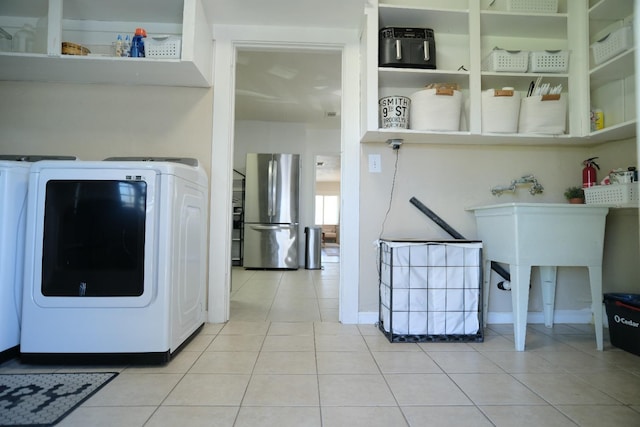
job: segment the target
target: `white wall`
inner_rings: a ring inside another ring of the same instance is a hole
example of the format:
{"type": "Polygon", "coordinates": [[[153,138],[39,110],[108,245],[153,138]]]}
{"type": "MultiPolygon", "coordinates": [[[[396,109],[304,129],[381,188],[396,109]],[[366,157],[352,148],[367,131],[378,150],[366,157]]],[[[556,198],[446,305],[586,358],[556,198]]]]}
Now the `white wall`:
{"type": "MultiPolygon", "coordinates": [[[[148,155],[196,157],[211,177],[212,111],[213,89],[103,85],[87,85],[2,81],[0,85],[0,154],[71,154],[87,160],[96,160],[111,156],[148,155]]],[[[448,237],[407,201],[414,195],[464,235],[475,238],[475,219],[463,208],[497,201],[530,200],[526,188],[519,190],[515,198],[506,194],[497,200],[488,191],[491,186],[505,184],[524,173],[534,173],[545,187],[545,194],[532,200],[563,202],[562,193],[565,187],[580,183],[581,160],[594,156],[600,156],[601,174],[613,168],[628,166],[637,155],[635,139],[590,148],[544,147],[491,147],[403,145],[399,153],[399,168],[393,205],[385,226],[385,236],[414,236],[432,239],[448,237]]],[[[359,240],[360,255],[359,312],[377,312],[378,307],[374,241],[379,235],[384,213],[388,207],[395,153],[384,144],[361,144],[360,165],[361,169],[360,198],[362,212],[357,219],[362,234],[359,240]],[[383,173],[370,175],[367,166],[367,153],[381,153],[383,173]]],[[[604,291],[639,291],[640,273],[637,268],[638,239],[637,222],[617,213],[610,217],[605,245],[604,291]]],[[[588,307],[588,291],[585,272],[580,269],[560,269],[557,304],[560,309],[588,307]]],[[[312,188],[312,166],[316,154],[326,154],[326,141],[334,141],[321,129],[296,130],[295,135],[304,135],[305,188],[312,188]]],[[[490,311],[510,311],[509,294],[492,288],[490,311]]],[[[265,124],[251,123],[237,132],[247,132],[247,140],[257,144],[265,139],[255,137],[257,129],[265,129],[265,124]]],[[[530,307],[534,312],[540,310],[539,281],[534,270],[534,286],[530,307]]],[[[277,125],[271,131],[270,144],[294,131],[277,125]]],[[[238,138],[235,157],[240,159],[241,142],[238,138]]],[[[308,190],[305,195],[310,206],[313,192],[308,190]]],[[[304,218],[305,223],[313,221],[312,213],[304,218]]]]}
{"type": "MultiPolygon", "coordinates": [[[[366,312],[378,312],[376,250],[374,241],[380,237],[395,238],[448,239],[448,235],[409,202],[412,197],[416,197],[466,238],[475,239],[477,235],[474,215],[464,209],[474,206],[516,201],[553,202],[565,203],[563,193],[566,187],[581,184],[581,161],[587,157],[600,156],[601,176],[611,168],[632,166],[636,148],[635,139],[592,148],[578,147],[530,147],[462,146],[403,144],[398,153],[382,143],[362,144],[361,169],[361,203],[363,210],[360,220],[361,277],[360,292],[360,310],[366,312]],[[514,179],[532,172],[544,187],[544,194],[532,196],[525,185],[514,193],[497,197],[490,194],[490,188],[497,185],[507,185],[514,179]],[[367,158],[370,153],[382,154],[382,173],[368,173],[367,158]],[[398,166],[391,208],[385,223],[385,213],[389,207],[396,154],[398,154],[398,166]]],[[[608,254],[614,250],[638,259],[638,230],[620,225],[620,221],[632,222],[613,214],[608,220],[603,286],[605,292],[624,289],[628,292],[640,290],[640,274],[635,263],[625,263],[622,255],[613,257],[608,254]]],[[[559,268],[556,310],[579,310],[590,306],[590,293],[586,268],[559,268]]],[[[511,293],[495,288],[497,274],[493,273],[489,312],[511,311],[511,293]]],[[[536,267],[533,272],[530,311],[537,312],[542,310],[539,275],[536,267]]]]}
{"type": "Polygon", "coordinates": [[[0,154],[43,154],[74,155],[83,160],[99,160],[112,156],[176,156],[197,158],[205,170],[209,173],[211,145],[212,89],[138,86],[68,84],[0,81],[0,154]]]}
{"type": "Polygon", "coordinates": [[[316,182],[316,191],[315,189],[317,195],[340,195],[340,182],[330,181],[316,182]]]}

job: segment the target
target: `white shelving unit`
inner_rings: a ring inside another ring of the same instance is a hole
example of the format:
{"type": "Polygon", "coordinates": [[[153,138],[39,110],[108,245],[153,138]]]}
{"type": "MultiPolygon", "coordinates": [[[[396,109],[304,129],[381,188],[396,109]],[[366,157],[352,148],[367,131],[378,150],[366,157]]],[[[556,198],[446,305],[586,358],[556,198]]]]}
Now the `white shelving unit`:
{"type": "MultiPolygon", "coordinates": [[[[593,108],[603,109],[605,121],[605,129],[589,133],[591,137],[599,139],[618,139],[634,137],[636,133],[635,63],[634,58],[636,51],[635,46],[596,66],[591,56],[589,73],[590,89],[590,103],[593,108]]],[[[589,44],[596,42],[608,34],[626,25],[631,25],[633,21],[633,2],[624,0],[591,0],[589,11],[589,44]]]]}
{"type": "Polygon", "coordinates": [[[243,266],[244,242],[244,212],[245,190],[245,175],[239,172],[234,169],[233,174],[233,209],[232,214],[233,222],[231,251],[232,257],[231,261],[233,266],[243,266]]]}
{"type": "Polygon", "coordinates": [[[619,56],[614,65],[589,69],[589,40],[621,20],[630,20],[633,13],[631,2],[624,0],[601,0],[597,2],[586,0],[559,0],[558,13],[518,13],[507,11],[507,0],[486,1],[466,0],[379,0],[367,8],[365,27],[361,41],[364,54],[363,88],[362,93],[363,117],[361,142],[379,142],[399,138],[406,142],[489,145],[591,145],[635,136],[635,98],[631,84],[635,73],[633,65],[633,51],[619,56]],[[563,95],[568,101],[566,133],[562,135],[504,134],[489,134],[482,131],[481,92],[487,89],[511,86],[524,97],[531,83],[539,77],[552,86],[563,84],[563,95]],[[391,95],[409,96],[428,83],[451,82],[459,85],[465,99],[463,127],[458,132],[429,132],[406,129],[380,129],[378,121],[378,99],[391,95]],[[378,33],[381,28],[390,26],[432,28],[436,36],[437,70],[432,70],[378,67],[378,33]],[[494,47],[511,50],[526,50],[530,51],[561,50],[570,52],[569,67],[566,73],[530,73],[490,72],[481,69],[481,63],[494,47]],[[620,94],[624,92],[630,94],[616,104],[616,109],[624,108],[624,119],[614,120],[604,131],[590,132],[590,99],[597,99],[600,93],[611,92],[610,86],[615,86],[620,94]],[[598,23],[606,17],[610,23],[594,34],[593,29],[596,15],[598,23]],[[612,15],[612,6],[621,11],[612,15]]]}
{"type": "Polygon", "coordinates": [[[45,81],[80,83],[104,83],[206,87],[212,86],[212,59],[213,45],[211,31],[207,22],[201,0],[138,0],[134,2],[123,0],[112,0],[108,2],[73,0],[4,0],[0,6],[0,26],[12,35],[25,24],[31,24],[36,30],[34,51],[27,53],[0,51],[0,80],[45,81]],[[111,56],[111,45],[119,34],[133,36],[136,27],[144,27],[149,35],[169,35],[180,36],[182,40],[181,59],[125,58],[111,56]],[[86,56],[62,55],[61,43],[65,41],[74,42],[89,48],[93,54],[86,56]]]}

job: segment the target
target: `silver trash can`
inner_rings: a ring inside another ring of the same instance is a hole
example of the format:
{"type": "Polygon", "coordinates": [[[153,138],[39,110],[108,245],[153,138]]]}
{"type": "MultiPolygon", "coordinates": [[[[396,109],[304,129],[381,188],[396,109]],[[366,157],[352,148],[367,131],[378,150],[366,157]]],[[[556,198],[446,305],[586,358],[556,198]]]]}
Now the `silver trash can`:
{"type": "Polygon", "coordinates": [[[305,269],[321,269],[321,226],[313,226],[311,227],[305,227],[305,269]]]}

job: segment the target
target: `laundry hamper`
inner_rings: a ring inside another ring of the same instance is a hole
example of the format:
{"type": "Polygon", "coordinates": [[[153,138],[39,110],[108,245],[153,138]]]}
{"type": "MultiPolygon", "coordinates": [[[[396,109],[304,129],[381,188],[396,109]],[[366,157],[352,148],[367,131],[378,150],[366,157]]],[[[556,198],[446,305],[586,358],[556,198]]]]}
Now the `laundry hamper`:
{"type": "Polygon", "coordinates": [[[392,342],[413,342],[446,341],[483,342],[482,309],[482,260],[482,243],[478,241],[454,240],[442,241],[386,240],[382,239],[379,245],[379,330],[392,342]]]}

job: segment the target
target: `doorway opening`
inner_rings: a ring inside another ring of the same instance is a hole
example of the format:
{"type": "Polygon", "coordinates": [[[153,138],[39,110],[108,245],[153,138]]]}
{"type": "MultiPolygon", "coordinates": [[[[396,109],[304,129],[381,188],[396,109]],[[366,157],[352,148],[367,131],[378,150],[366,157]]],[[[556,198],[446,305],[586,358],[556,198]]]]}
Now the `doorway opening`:
{"type": "MultiPolygon", "coordinates": [[[[330,267],[319,271],[305,270],[305,227],[316,225],[316,198],[319,186],[328,186],[317,181],[319,175],[317,163],[323,161],[334,168],[333,173],[339,176],[331,185],[333,194],[321,194],[334,197],[336,206],[340,206],[340,175],[342,82],[342,50],[334,48],[310,47],[274,47],[249,46],[236,48],[234,137],[233,142],[233,169],[241,174],[246,173],[246,158],[248,153],[288,153],[301,154],[298,249],[299,270],[247,270],[236,262],[232,268],[230,319],[277,320],[281,321],[326,320],[337,321],[340,280],[339,256],[334,255],[325,259],[330,267]]],[[[338,251],[339,239],[335,236],[330,245],[334,254],[338,251]]],[[[339,216],[322,222],[339,224],[339,216]]]]}
{"type": "Polygon", "coordinates": [[[340,155],[316,155],[315,171],[316,169],[315,192],[315,224],[321,227],[321,259],[322,263],[334,263],[340,261],[340,163],[340,155]]]}

